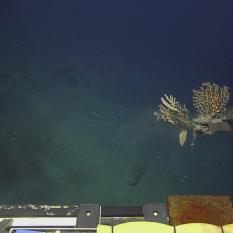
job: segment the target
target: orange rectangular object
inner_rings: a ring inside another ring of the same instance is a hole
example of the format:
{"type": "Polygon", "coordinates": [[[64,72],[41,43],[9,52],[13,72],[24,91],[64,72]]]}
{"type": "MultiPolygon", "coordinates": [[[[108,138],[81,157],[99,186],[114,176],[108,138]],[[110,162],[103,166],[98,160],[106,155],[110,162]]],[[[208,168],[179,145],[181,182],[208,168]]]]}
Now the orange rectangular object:
{"type": "Polygon", "coordinates": [[[186,195],[183,196],[179,195],[173,196],[168,196],[167,206],[168,214],[170,218],[170,224],[174,225],[178,225],[188,223],[207,223],[215,225],[222,226],[228,224],[233,223],[233,210],[230,196],[202,196],[196,195],[192,196],[186,195]]]}

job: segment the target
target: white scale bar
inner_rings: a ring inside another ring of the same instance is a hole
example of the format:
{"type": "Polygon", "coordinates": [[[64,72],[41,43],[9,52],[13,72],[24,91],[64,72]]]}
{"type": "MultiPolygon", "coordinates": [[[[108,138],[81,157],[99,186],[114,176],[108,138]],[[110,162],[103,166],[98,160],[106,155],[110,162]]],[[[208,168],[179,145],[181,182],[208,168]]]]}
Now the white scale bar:
{"type": "MultiPolygon", "coordinates": [[[[10,218],[11,219],[13,219],[12,225],[10,226],[15,227],[38,227],[36,226],[45,227],[68,227],[76,227],[76,223],[77,219],[76,217],[33,217],[29,218],[23,217],[19,217],[15,218],[10,218]]],[[[9,219],[9,218],[0,218],[0,222],[1,221],[5,219],[9,219]]]]}

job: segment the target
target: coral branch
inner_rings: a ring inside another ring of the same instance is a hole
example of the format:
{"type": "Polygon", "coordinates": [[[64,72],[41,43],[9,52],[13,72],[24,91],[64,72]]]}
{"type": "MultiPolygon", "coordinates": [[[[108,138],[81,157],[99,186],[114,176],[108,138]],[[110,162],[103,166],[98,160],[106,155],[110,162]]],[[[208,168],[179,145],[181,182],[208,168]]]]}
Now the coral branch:
{"type": "Polygon", "coordinates": [[[204,82],[201,87],[197,90],[193,90],[193,104],[196,109],[198,113],[199,117],[207,117],[216,118],[220,117],[220,114],[224,112],[226,110],[226,106],[229,101],[229,88],[225,86],[221,87],[217,84],[208,82],[204,82]]]}
{"type": "Polygon", "coordinates": [[[184,122],[188,121],[189,117],[188,116],[189,111],[186,109],[185,105],[181,105],[176,99],[176,98],[172,96],[173,95],[167,96],[165,93],[164,97],[161,97],[161,103],[159,106],[159,110],[158,112],[154,112],[154,114],[157,118],[157,120],[162,120],[166,122],[168,122],[175,125],[183,124],[184,122]]]}

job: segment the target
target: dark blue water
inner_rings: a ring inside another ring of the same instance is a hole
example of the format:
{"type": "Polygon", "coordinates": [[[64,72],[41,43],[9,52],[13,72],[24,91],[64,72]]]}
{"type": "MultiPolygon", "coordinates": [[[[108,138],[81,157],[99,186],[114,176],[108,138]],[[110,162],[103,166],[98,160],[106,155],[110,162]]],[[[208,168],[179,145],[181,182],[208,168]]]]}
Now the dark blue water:
{"type": "MultiPolygon", "coordinates": [[[[26,0],[16,1],[12,0],[0,2],[0,185],[1,189],[0,200],[2,204],[29,203],[79,203],[84,202],[116,205],[135,204],[164,201],[169,194],[222,194],[233,195],[233,133],[220,132],[212,136],[201,136],[197,138],[194,148],[190,146],[192,138],[190,134],[186,144],[182,148],[178,141],[178,129],[170,124],[156,121],[152,111],[157,111],[160,97],[166,94],[172,94],[193,113],[192,90],[199,88],[205,80],[230,87],[230,94],[233,90],[233,3],[229,1],[121,1],[72,1],[58,0],[34,1],[26,0]]],[[[227,106],[233,106],[232,98],[227,106]]]]}

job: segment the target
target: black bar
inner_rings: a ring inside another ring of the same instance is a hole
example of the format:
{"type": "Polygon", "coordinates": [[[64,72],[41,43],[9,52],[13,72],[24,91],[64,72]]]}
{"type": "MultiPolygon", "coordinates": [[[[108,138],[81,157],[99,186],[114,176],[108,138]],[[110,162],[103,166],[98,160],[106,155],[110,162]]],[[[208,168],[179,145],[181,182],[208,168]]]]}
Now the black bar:
{"type": "Polygon", "coordinates": [[[143,217],[143,210],[142,206],[118,206],[120,207],[114,206],[103,206],[102,209],[101,213],[102,212],[101,216],[104,217],[116,217],[114,216],[121,217],[143,217]]]}
{"type": "Polygon", "coordinates": [[[57,206],[41,205],[33,205],[29,204],[31,205],[0,205],[0,217],[4,218],[21,217],[48,217],[52,216],[57,217],[71,217],[71,216],[75,217],[77,216],[77,212],[78,206],[63,206],[55,205],[57,206]]]}

